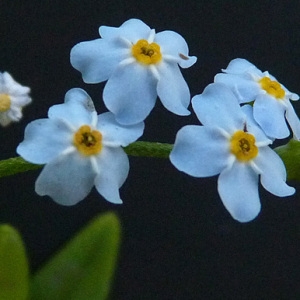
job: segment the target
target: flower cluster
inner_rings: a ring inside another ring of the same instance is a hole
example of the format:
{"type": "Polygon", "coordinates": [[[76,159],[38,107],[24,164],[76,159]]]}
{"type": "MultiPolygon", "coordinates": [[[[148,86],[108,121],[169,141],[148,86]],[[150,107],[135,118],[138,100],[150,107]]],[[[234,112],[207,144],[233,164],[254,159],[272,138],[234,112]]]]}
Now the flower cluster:
{"type": "MultiPolygon", "coordinates": [[[[241,222],[248,222],[257,216],[261,208],[258,190],[258,181],[272,194],[282,197],[292,195],[296,190],[286,184],[286,171],[282,160],[270,147],[274,140],[289,137],[291,128],[295,139],[300,139],[300,122],[289,100],[299,100],[299,95],[290,92],[269,73],[261,71],[245,59],[234,59],[222,73],[216,75],[213,83],[207,86],[202,93],[191,98],[188,86],[178,68],[188,68],[196,62],[196,57],[190,56],[187,44],[182,36],[172,31],[165,31],[157,33],[140,20],[130,19],[117,28],[102,25],[99,30],[101,38],[79,43],[72,48],[70,58],[72,66],[80,72],[85,83],[95,83],[106,82],[103,92],[103,101],[109,112],[97,115],[92,101],[86,92],[81,89],[72,89],[67,92],[64,103],[49,108],[48,119],[35,120],[26,127],[24,140],[16,150],[25,160],[37,164],[46,164],[36,182],[36,192],[40,195],[49,195],[59,204],[72,205],[84,199],[94,186],[105,199],[113,203],[122,203],[119,194],[119,189],[127,177],[129,169],[128,159],[122,148],[134,142],[143,134],[145,118],[150,114],[158,97],[167,110],[181,116],[190,114],[188,107],[191,101],[194,111],[202,125],[188,125],[179,130],[169,159],[177,169],[195,177],[204,177],[218,175],[218,191],[222,202],[233,218],[241,222]]],[[[0,96],[0,110],[4,98],[0,96]]]]}
{"type": "Polygon", "coordinates": [[[177,33],[170,31],[165,31],[157,34],[140,20],[132,19],[117,28],[103,26],[99,28],[102,38],[92,41],[79,43],[71,50],[71,63],[74,67],[82,72],[83,80],[88,83],[95,83],[107,80],[103,95],[104,103],[110,112],[97,115],[92,101],[85,91],[78,89],[72,89],[65,95],[65,103],[51,107],[48,113],[48,119],[35,120],[26,127],[24,141],[18,146],[17,151],[25,160],[37,164],[47,164],[36,181],[35,190],[40,195],[49,195],[58,203],[65,205],[73,205],[84,199],[90,191],[94,185],[99,193],[108,201],[115,203],[122,203],[119,194],[119,189],[127,177],[129,169],[128,157],[122,148],[137,140],[143,134],[144,126],[143,122],[154,106],[157,95],[168,110],[180,115],[186,115],[190,113],[187,109],[190,102],[190,93],[187,85],[180,72],[179,66],[186,68],[196,63],[196,57],[188,57],[188,48],[184,39],[177,33]]]}
{"type": "Polygon", "coordinates": [[[245,59],[233,59],[223,73],[215,75],[215,82],[206,87],[201,95],[196,95],[192,100],[193,109],[203,126],[186,126],[178,132],[173,150],[170,156],[171,161],[176,168],[192,176],[199,177],[205,177],[220,174],[218,180],[218,191],[223,203],[233,218],[241,222],[247,222],[255,218],[260,211],[261,207],[258,191],[258,178],[266,190],[280,197],[292,195],[296,190],[286,184],[286,172],[285,167],[279,156],[269,147],[273,142],[275,138],[283,138],[289,136],[289,131],[285,121],[285,116],[289,123],[296,138],[300,137],[300,122],[289,100],[299,100],[299,95],[290,92],[272,76],[267,72],[262,72],[245,59]],[[239,105],[254,102],[252,106],[248,104],[241,106],[239,105]]]}
{"type": "Polygon", "coordinates": [[[279,156],[268,147],[272,142],[253,118],[253,108],[249,105],[239,106],[237,99],[231,90],[223,84],[213,83],[207,87],[201,95],[196,96],[191,100],[196,115],[204,126],[185,126],[178,132],[173,150],[170,156],[171,161],[176,168],[192,176],[199,177],[205,177],[220,174],[218,181],[218,191],[223,203],[234,219],[244,223],[254,219],[260,211],[260,202],[258,192],[258,177],[266,190],[278,196],[287,196],[293,194],[295,190],[285,184],[286,176],[285,167],[279,156]]]}

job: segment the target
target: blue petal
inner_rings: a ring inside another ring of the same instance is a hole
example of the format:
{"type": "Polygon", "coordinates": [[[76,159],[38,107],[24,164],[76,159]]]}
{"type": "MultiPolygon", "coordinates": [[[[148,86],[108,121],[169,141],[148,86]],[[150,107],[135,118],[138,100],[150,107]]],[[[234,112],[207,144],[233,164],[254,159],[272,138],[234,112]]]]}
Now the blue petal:
{"type": "Polygon", "coordinates": [[[245,121],[245,116],[240,107],[237,99],[230,89],[221,83],[214,83],[207,86],[204,90],[202,94],[194,96],[192,100],[192,105],[195,112],[198,118],[203,125],[213,126],[217,126],[224,129],[229,133],[234,133],[238,129],[242,129],[245,121]]]}
{"type": "Polygon", "coordinates": [[[229,158],[228,143],[227,139],[216,129],[202,126],[186,126],[178,131],[173,149],[170,155],[170,159],[173,165],[179,170],[196,177],[206,177],[218,174],[227,166],[229,158]]]}
{"type": "Polygon", "coordinates": [[[116,27],[102,26],[99,28],[99,32],[102,38],[109,39],[109,40],[121,38],[125,39],[135,44],[138,40],[142,39],[146,39],[147,40],[150,34],[151,28],[145,24],[145,23],[138,19],[130,19],[122,24],[119,28],[116,27]]]}
{"type": "Polygon", "coordinates": [[[90,160],[88,158],[82,157],[76,152],[71,153],[71,154],[59,156],[44,167],[36,182],[35,187],[36,192],[41,196],[48,195],[56,202],[63,205],[73,205],[84,199],[88,195],[94,184],[94,179],[96,175],[92,168],[90,160]]]}
{"type": "Polygon", "coordinates": [[[157,87],[157,93],[163,104],[168,110],[176,114],[185,116],[190,114],[190,112],[187,108],[190,102],[190,92],[188,86],[183,77],[177,64],[161,63],[159,66],[158,70],[160,77],[157,87]]]}
{"type": "Polygon", "coordinates": [[[148,68],[137,63],[133,63],[128,65],[120,65],[108,81],[104,89],[103,94],[104,102],[108,110],[115,114],[116,120],[122,124],[128,125],[142,122],[148,115],[153,108],[154,107],[157,95],[156,88],[157,82],[148,68]]]}
{"type": "Polygon", "coordinates": [[[171,31],[164,31],[156,34],[154,41],[156,43],[160,46],[162,54],[162,56],[166,55],[170,55],[175,58],[177,58],[177,61],[179,65],[183,68],[188,68],[194,64],[197,60],[197,57],[193,56],[189,56],[189,51],[188,46],[185,40],[182,36],[175,32],[171,31]]]}
{"type": "Polygon", "coordinates": [[[268,138],[264,132],[258,124],[254,119],[253,114],[253,107],[250,105],[243,105],[241,108],[247,117],[246,126],[246,130],[250,133],[254,135],[255,137],[256,142],[263,142],[266,144],[265,145],[273,143],[272,142],[272,140],[268,138]]]}
{"type": "Polygon", "coordinates": [[[252,72],[257,73],[257,72],[261,73],[262,72],[258,69],[251,63],[245,59],[237,58],[231,61],[225,70],[222,70],[226,73],[233,74],[242,74],[248,72],[252,72]]]}
{"type": "Polygon", "coordinates": [[[261,207],[258,191],[258,176],[251,168],[248,164],[240,163],[236,161],[231,168],[225,169],[220,175],[218,179],[218,191],[224,205],[228,211],[234,219],[240,222],[248,222],[252,220],[259,214],[261,207]]]}
{"type": "Polygon", "coordinates": [[[260,92],[261,90],[257,82],[256,82],[252,79],[244,78],[244,77],[240,75],[219,73],[215,76],[214,81],[218,83],[222,83],[229,87],[231,89],[238,99],[239,103],[245,103],[249,102],[254,101],[257,96],[260,92]]]}
{"type": "Polygon", "coordinates": [[[101,39],[96,39],[94,40],[80,43],[74,46],[71,51],[70,58],[71,63],[74,68],[81,72],[84,82],[89,83],[98,83],[107,80],[111,75],[121,61],[130,56],[130,50],[121,43],[121,44],[116,41],[108,41],[101,39]]]}
{"type": "Polygon", "coordinates": [[[144,124],[143,122],[133,125],[124,126],[126,125],[120,125],[118,122],[117,123],[113,114],[109,112],[98,115],[98,122],[97,127],[101,133],[103,137],[103,144],[113,144],[117,146],[126,146],[131,143],[137,140],[143,133],[144,128],[144,124]]]}
{"type": "Polygon", "coordinates": [[[122,204],[119,193],[119,188],[122,186],[128,175],[129,169],[129,163],[128,158],[123,149],[119,148],[107,148],[107,147],[102,150],[101,154],[97,156],[97,162],[100,168],[100,172],[95,180],[95,186],[99,193],[108,201],[112,203],[118,204],[122,204]]]}
{"type": "Polygon", "coordinates": [[[282,139],[288,137],[290,133],[287,125],[285,119],[285,112],[286,108],[280,100],[276,100],[275,98],[266,94],[258,96],[254,103],[253,114],[254,114],[254,118],[264,131],[266,135],[272,138],[282,139]]]}
{"type": "Polygon", "coordinates": [[[271,148],[267,147],[260,147],[259,150],[259,155],[255,158],[254,162],[262,172],[261,174],[261,183],[266,190],[277,196],[283,197],[291,195],[295,193],[295,189],[287,185],[285,181],[286,179],[286,170],[284,164],[280,158],[271,148]]]}
{"type": "Polygon", "coordinates": [[[32,163],[39,164],[43,164],[47,163],[52,160],[56,157],[62,152],[71,146],[72,133],[71,133],[69,128],[64,125],[64,123],[59,122],[46,119],[40,119],[29,123],[25,129],[25,134],[24,141],[20,143],[17,149],[17,153],[23,157],[26,160],[32,163]]]}
{"type": "Polygon", "coordinates": [[[75,88],[77,89],[72,89],[67,92],[65,96],[65,103],[52,106],[48,111],[48,115],[50,119],[62,120],[67,122],[75,127],[79,127],[84,124],[91,124],[93,118],[93,114],[95,114],[95,110],[93,102],[87,93],[83,89],[75,88]]]}
{"type": "Polygon", "coordinates": [[[292,105],[288,99],[285,103],[287,104],[286,115],[286,119],[289,124],[291,128],[295,139],[300,140],[300,123],[299,118],[296,113],[292,105]]]}

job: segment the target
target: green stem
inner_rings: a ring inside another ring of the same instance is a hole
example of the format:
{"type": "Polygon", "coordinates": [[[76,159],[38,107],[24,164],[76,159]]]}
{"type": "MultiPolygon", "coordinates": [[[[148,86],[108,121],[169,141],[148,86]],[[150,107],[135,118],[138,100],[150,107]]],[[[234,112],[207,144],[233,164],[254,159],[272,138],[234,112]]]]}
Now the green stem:
{"type": "Polygon", "coordinates": [[[133,156],[153,157],[160,158],[168,158],[173,146],[172,144],[153,142],[149,142],[139,141],[134,143],[133,143],[126,147],[124,149],[127,154],[133,156]]]}
{"type": "MultiPolygon", "coordinates": [[[[126,147],[124,149],[127,154],[133,156],[151,157],[162,158],[168,158],[173,146],[172,144],[139,141],[134,143],[133,143],[126,147]]],[[[0,178],[3,177],[12,175],[24,172],[41,168],[44,165],[39,165],[30,163],[26,161],[20,157],[11,158],[4,160],[0,161],[0,178]]]]}

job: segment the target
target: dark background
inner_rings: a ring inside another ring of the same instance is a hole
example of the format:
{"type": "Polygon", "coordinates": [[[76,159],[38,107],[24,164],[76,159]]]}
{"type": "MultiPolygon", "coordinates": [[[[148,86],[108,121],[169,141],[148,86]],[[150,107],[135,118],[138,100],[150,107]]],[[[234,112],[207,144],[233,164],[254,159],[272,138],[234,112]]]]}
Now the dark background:
{"type": "MultiPolygon", "coordinates": [[[[130,157],[131,167],[129,177],[120,191],[124,205],[116,206],[105,201],[95,190],[81,203],[72,207],[65,207],[55,204],[50,198],[37,196],[34,191],[34,183],[40,171],[34,171],[0,179],[0,223],[9,222],[18,228],[24,237],[33,272],[39,268],[60,246],[96,214],[111,210],[119,214],[123,227],[123,239],[111,299],[299,299],[299,256],[300,220],[299,183],[289,182],[299,189],[295,196],[287,198],[277,198],[260,188],[262,207],[260,215],[250,223],[242,224],[233,220],[220,201],[216,188],[216,178],[195,179],[177,171],[168,160],[130,157]]],[[[98,28],[102,25],[119,27],[123,22],[133,17],[139,18],[158,32],[168,29],[180,33],[187,41],[191,55],[199,56],[197,63],[189,69],[183,71],[193,96],[202,92],[205,86],[213,81],[214,75],[227,65],[231,59],[239,57],[246,58],[263,71],[267,70],[293,92],[300,93],[300,48],[299,1],[157,1],[113,1],[33,1],[0,0],[0,72],[7,71],[20,83],[31,87],[33,103],[25,109],[22,121],[7,128],[0,128],[1,142],[0,159],[16,156],[15,149],[22,140],[26,124],[34,119],[47,117],[48,107],[62,102],[68,89],[82,86],[92,97],[99,113],[106,111],[101,99],[104,83],[93,85],[84,84],[79,73],[69,63],[69,51],[78,42],[98,38],[98,28]]],[[[173,143],[177,131],[186,124],[198,124],[196,116],[182,117],[170,114],[159,102],[146,121],[145,133],[141,140],[166,142],[173,143]]],[[[299,103],[294,105],[300,113],[299,103]]]]}

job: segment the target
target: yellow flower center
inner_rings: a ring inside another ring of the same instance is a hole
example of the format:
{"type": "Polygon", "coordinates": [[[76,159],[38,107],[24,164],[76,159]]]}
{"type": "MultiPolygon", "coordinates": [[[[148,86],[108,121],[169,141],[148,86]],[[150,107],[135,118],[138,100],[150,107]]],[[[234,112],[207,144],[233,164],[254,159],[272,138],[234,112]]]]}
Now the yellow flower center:
{"type": "Polygon", "coordinates": [[[99,153],[101,151],[102,147],[102,135],[99,131],[95,130],[92,130],[90,126],[86,125],[82,125],[74,135],[73,140],[73,142],[77,149],[80,153],[86,156],[95,155],[99,153]]]}
{"type": "Polygon", "coordinates": [[[154,43],[149,44],[147,40],[142,39],[132,46],[132,54],[138,62],[148,65],[151,64],[155,64],[161,61],[162,57],[160,50],[160,46],[158,44],[154,43]]]}
{"type": "Polygon", "coordinates": [[[285,94],[285,92],[281,86],[277,81],[273,81],[268,77],[264,77],[260,79],[259,82],[262,88],[263,89],[269,94],[276,98],[276,99],[280,99],[284,98],[285,94]]]}
{"type": "Polygon", "coordinates": [[[7,94],[0,94],[0,112],[4,112],[10,109],[11,105],[11,100],[9,95],[7,94]]]}
{"type": "Polygon", "coordinates": [[[253,135],[243,131],[240,130],[235,132],[231,138],[230,143],[230,149],[231,153],[235,155],[238,160],[242,162],[247,162],[252,159],[256,157],[258,153],[258,149],[256,145],[255,144],[255,138],[253,135]]]}

